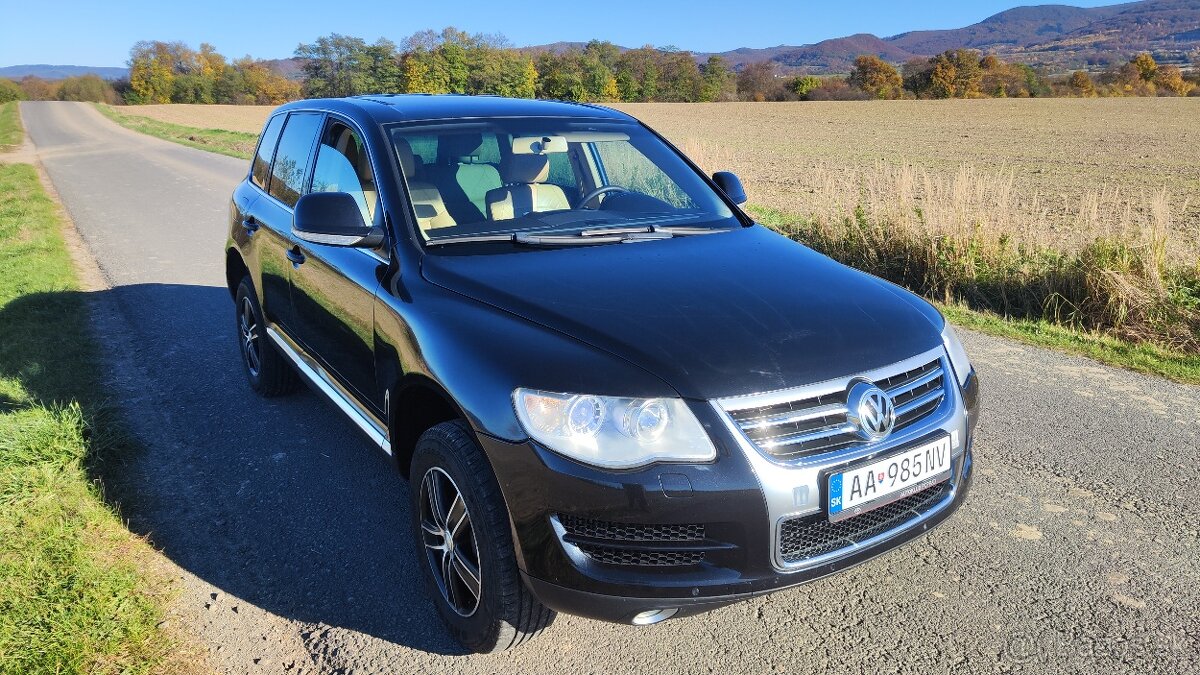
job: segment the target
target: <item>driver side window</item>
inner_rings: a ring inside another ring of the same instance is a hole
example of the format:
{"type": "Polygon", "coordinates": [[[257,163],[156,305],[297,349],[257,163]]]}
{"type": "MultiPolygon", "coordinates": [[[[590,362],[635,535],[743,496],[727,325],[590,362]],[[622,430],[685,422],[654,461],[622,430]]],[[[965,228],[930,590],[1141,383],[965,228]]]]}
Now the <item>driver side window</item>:
{"type": "Polygon", "coordinates": [[[359,136],[344,123],[331,119],[321,139],[313,175],[311,192],[345,192],[351,195],[358,204],[366,225],[372,225],[378,206],[378,194],[366,148],[359,136]]]}
{"type": "Polygon", "coordinates": [[[624,142],[595,142],[594,147],[604,170],[608,185],[620,186],[632,192],[645,194],[662,200],[678,208],[696,208],[696,204],[665,172],[630,143],[624,142]]]}

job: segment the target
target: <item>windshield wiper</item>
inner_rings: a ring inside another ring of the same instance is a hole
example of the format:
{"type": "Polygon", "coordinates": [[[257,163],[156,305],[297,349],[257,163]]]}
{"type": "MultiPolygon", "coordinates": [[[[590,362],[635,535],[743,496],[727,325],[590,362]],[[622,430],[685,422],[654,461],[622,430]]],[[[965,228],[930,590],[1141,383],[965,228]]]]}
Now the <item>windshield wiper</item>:
{"type": "Polygon", "coordinates": [[[491,242],[512,242],[515,238],[515,234],[510,233],[506,234],[491,234],[469,235],[453,237],[448,237],[431,239],[425,243],[428,246],[439,246],[455,244],[491,242]]]}
{"type": "Polygon", "coordinates": [[[604,228],[586,229],[579,232],[577,236],[584,237],[591,237],[649,233],[654,231],[652,227],[648,226],[615,226],[617,227],[604,228]]]}
{"type": "Polygon", "coordinates": [[[731,231],[727,228],[718,228],[687,226],[651,226],[651,231],[655,233],[667,233],[678,236],[703,235],[731,231]]]}

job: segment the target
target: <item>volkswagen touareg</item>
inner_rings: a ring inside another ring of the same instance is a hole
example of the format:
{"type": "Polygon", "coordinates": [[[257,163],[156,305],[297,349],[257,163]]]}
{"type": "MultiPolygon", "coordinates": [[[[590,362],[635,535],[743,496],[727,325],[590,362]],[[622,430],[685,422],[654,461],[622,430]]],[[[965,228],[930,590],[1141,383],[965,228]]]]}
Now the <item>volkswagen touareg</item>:
{"type": "Polygon", "coordinates": [[[266,123],[246,176],[233,194],[225,262],[249,386],[264,396],[282,395],[306,380],[386,453],[410,482],[412,532],[430,597],[456,639],[475,651],[505,650],[542,630],[560,612],[630,624],[652,624],[801,584],[862,562],[924,534],[958,509],[969,489],[979,385],[957,335],[932,306],[901,288],[838,263],[753,221],[740,207],[747,199],[739,179],[727,171],[708,176],[660,135],[626,114],[594,105],[484,97],[407,95],[300,101],[277,108],[266,123]]]}

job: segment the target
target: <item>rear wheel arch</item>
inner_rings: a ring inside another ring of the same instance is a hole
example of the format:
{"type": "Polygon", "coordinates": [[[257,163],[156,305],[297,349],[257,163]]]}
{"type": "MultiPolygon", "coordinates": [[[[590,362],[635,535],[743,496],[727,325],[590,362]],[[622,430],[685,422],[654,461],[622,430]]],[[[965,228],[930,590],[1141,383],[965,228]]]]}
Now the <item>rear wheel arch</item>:
{"type": "MultiPolygon", "coordinates": [[[[240,253],[237,249],[232,247],[227,250],[226,259],[226,274],[227,284],[231,297],[236,297],[237,290],[239,285],[243,279],[251,274],[240,253]]],[[[251,279],[251,284],[253,287],[253,279],[251,279]]]]}

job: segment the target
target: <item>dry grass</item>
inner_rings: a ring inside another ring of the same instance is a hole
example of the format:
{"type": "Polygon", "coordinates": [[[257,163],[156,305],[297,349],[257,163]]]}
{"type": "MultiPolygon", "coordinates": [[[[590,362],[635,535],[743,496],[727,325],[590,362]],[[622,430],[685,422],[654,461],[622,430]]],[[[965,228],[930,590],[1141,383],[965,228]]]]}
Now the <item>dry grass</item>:
{"type": "MultiPolygon", "coordinates": [[[[1021,239],[1075,251],[1097,237],[1141,231],[1150,221],[1165,228],[1167,253],[1177,259],[1195,259],[1200,253],[1200,99],[1163,98],[1159,99],[1080,99],[697,104],[623,104],[615,106],[640,118],[681,146],[709,170],[730,169],[742,176],[754,204],[807,217],[851,213],[854,206],[912,213],[910,206],[921,206],[929,225],[954,229],[991,225],[1021,239]]],[[[258,133],[272,108],[268,106],[157,105],[120,108],[123,113],[184,126],[258,133]]]]}
{"type": "Polygon", "coordinates": [[[952,229],[993,225],[1015,237],[1073,251],[1099,236],[1138,232],[1150,221],[1165,226],[1168,252],[1175,258],[1195,260],[1200,249],[1200,163],[1195,160],[1200,144],[1200,99],[1046,99],[927,102],[885,102],[726,104],[628,104],[619,106],[680,144],[707,169],[729,168],[744,178],[752,203],[807,217],[852,213],[856,205],[893,212],[921,206],[930,227],[952,229]]]}

